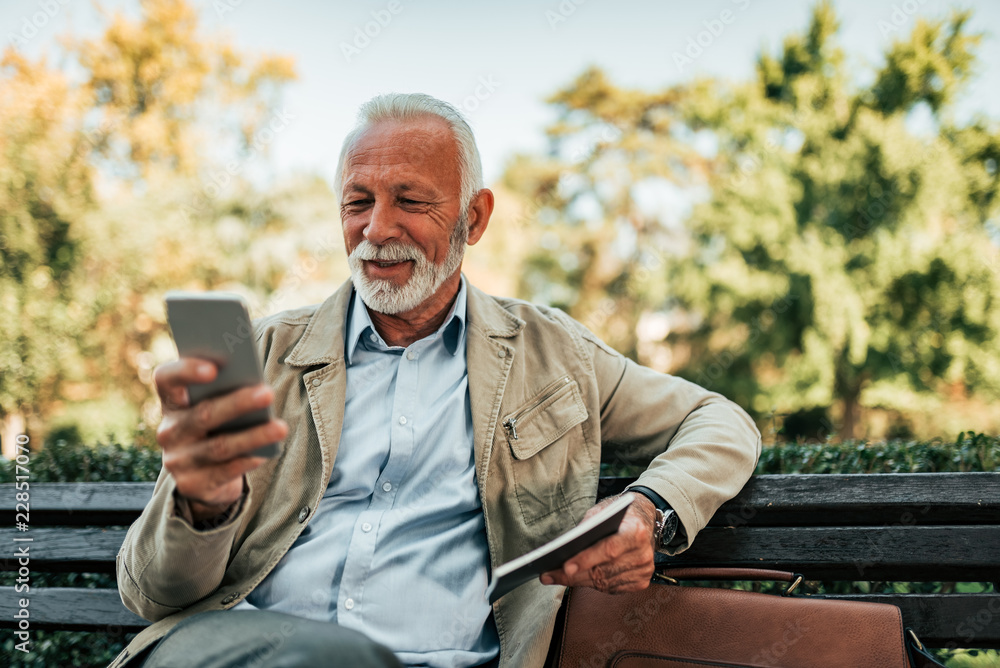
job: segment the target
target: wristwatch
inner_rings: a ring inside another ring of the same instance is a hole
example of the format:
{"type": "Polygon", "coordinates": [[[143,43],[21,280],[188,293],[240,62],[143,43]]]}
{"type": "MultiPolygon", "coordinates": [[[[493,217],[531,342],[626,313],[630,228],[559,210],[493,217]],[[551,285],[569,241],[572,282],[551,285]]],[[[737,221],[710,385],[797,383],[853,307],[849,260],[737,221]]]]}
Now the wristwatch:
{"type": "Polygon", "coordinates": [[[633,486],[626,491],[638,493],[648,498],[656,508],[656,516],[654,532],[654,542],[657,551],[664,551],[666,547],[673,539],[679,527],[679,519],[676,513],[660,495],[648,487],[642,486],[633,486]]]}

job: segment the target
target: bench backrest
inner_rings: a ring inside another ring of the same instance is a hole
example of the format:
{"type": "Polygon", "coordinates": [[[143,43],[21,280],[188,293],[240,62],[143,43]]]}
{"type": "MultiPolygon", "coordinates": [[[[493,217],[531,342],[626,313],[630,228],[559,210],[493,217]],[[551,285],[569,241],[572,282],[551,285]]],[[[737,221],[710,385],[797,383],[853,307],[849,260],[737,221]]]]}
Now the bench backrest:
{"type": "MultiPolygon", "coordinates": [[[[815,475],[774,475],[754,477],[737,497],[722,507],[689,550],[671,560],[672,564],[770,568],[803,573],[809,581],[995,582],[991,593],[849,595],[845,598],[891,602],[902,607],[904,622],[931,646],[1000,647],[1000,489],[1000,473],[941,473],[935,474],[815,475]]],[[[114,573],[116,554],[130,525],[152,495],[153,483],[35,483],[31,485],[29,531],[16,529],[14,485],[0,485],[0,539],[5,545],[30,546],[30,572],[73,572],[114,573]]],[[[32,628],[132,631],[149,624],[124,608],[114,589],[31,588],[32,628]]],[[[12,587],[0,587],[0,627],[11,628],[17,601],[12,587]]],[[[632,479],[606,478],[601,481],[601,496],[620,492],[632,479]]],[[[13,547],[0,554],[0,570],[18,571],[19,565],[13,547]]]]}

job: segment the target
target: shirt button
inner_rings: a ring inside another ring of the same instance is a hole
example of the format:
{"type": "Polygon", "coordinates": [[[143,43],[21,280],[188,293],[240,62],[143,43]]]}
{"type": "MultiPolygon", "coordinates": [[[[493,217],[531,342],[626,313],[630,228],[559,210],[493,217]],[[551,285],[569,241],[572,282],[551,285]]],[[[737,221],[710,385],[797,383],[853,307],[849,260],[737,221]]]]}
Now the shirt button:
{"type": "Polygon", "coordinates": [[[506,350],[504,349],[500,349],[496,352],[499,358],[504,358],[506,355],[506,350]]]}
{"type": "Polygon", "coordinates": [[[387,482],[384,482],[382,486],[383,491],[387,492],[391,492],[392,487],[391,483],[387,482]]]}
{"type": "Polygon", "coordinates": [[[412,361],[416,360],[417,359],[417,355],[414,351],[409,351],[406,356],[407,360],[412,361]]]}
{"type": "Polygon", "coordinates": [[[405,416],[400,416],[399,420],[399,424],[404,425],[407,423],[407,420],[405,416]]]}
{"type": "Polygon", "coordinates": [[[235,600],[239,597],[239,592],[234,592],[224,597],[221,602],[223,605],[227,605],[235,600]]]}
{"type": "Polygon", "coordinates": [[[369,335],[369,340],[372,342],[377,342],[378,339],[376,335],[374,333],[369,335]]]}
{"type": "Polygon", "coordinates": [[[305,506],[301,508],[298,514],[298,520],[300,524],[305,521],[309,514],[310,510],[309,506],[305,506]]]}
{"type": "Polygon", "coordinates": [[[362,531],[367,533],[371,531],[372,527],[371,523],[366,522],[362,524],[362,531]]]}
{"type": "Polygon", "coordinates": [[[344,605],[345,609],[349,610],[353,609],[354,605],[354,602],[352,598],[349,598],[345,600],[344,605]]]}
{"type": "Polygon", "coordinates": [[[314,378],[313,380],[312,378],[311,385],[314,387],[318,387],[322,384],[322,380],[318,378],[314,378]]]}

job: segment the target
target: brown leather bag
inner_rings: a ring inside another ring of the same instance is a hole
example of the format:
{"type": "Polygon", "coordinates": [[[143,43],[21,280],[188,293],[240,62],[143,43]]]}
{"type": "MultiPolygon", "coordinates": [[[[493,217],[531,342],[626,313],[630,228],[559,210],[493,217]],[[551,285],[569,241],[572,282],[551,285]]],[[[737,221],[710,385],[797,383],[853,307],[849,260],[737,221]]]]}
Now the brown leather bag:
{"type": "MultiPolygon", "coordinates": [[[[557,665],[561,668],[704,668],[708,666],[724,668],[921,668],[940,665],[905,635],[900,610],[892,605],[797,596],[766,594],[717,588],[654,584],[638,593],[611,596],[586,587],[568,589],[557,665]]],[[[788,572],[755,569],[683,568],[659,571],[658,578],[674,582],[682,580],[772,580],[793,583],[786,593],[795,587],[802,577],[788,572]]]]}

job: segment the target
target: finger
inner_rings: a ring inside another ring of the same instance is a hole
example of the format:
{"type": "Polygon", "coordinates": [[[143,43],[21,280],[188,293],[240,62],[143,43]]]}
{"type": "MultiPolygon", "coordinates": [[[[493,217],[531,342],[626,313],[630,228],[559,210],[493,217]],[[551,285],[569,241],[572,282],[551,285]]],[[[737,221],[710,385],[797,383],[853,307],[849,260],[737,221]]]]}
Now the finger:
{"type": "Polygon", "coordinates": [[[568,560],[561,569],[569,575],[573,575],[578,572],[588,570],[599,564],[616,561],[623,558],[630,552],[641,549],[643,543],[633,534],[624,534],[618,533],[607,537],[568,560]]]}
{"type": "Polygon", "coordinates": [[[209,467],[247,456],[255,450],[268,444],[283,440],[287,436],[288,426],[283,420],[274,419],[266,423],[237,432],[217,435],[203,441],[194,443],[187,448],[192,468],[209,467]]]}
{"type": "Polygon", "coordinates": [[[637,553],[631,553],[613,561],[604,561],[585,569],[570,568],[568,564],[562,568],[543,574],[555,584],[561,584],[567,586],[591,586],[598,581],[605,581],[626,572],[640,568],[644,565],[645,561],[642,555],[637,553]]]}
{"type": "Polygon", "coordinates": [[[273,402],[274,396],[273,391],[267,386],[261,384],[242,388],[221,396],[201,401],[192,408],[188,419],[182,427],[182,431],[196,437],[200,437],[214,430],[230,421],[243,415],[267,407],[273,402]]]}
{"type": "Polygon", "coordinates": [[[239,389],[219,397],[203,400],[190,409],[179,409],[165,414],[157,431],[157,440],[164,450],[186,445],[205,440],[208,434],[233,419],[250,412],[267,407],[273,402],[273,391],[263,384],[239,389]]]}
{"type": "Polygon", "coordinates": [[[553,572],[561,573],[571,582],[575,583],[574,577],[579,574],[583,575],[599,567],[606,568],[611,564],[653,563],[655,555],[651,543],[647,540],[643,531],[630,531],[623,534],[616,534],[608,537],[566,561],[561,568],[553,572]]]}
{"type": "Polygon", "coordinates": [[[189,403],[187,387],[192,384],[209,382],[216,377],[217,367],[209,361],[195,358],[182,358],[159,365],[155,370],[153,375],[154,383],[162,405],[167,410],[187,407],[189,403]]]}
{"type": "Polygon", "coordinates": [[[586,586],[606,592],[612,593],[618,590],[635,590],[635,587],[644,588],[642,584],[649,581],[654,571],[654,563],[638,555],[629,559],[625,559],[615,562],[602,563],[586,571],[580,571],[571,575],[567,574],[564,570],[555,571],[545,574],[542,579],[542,583],[560,584],[566,586],[586,586]]]}

